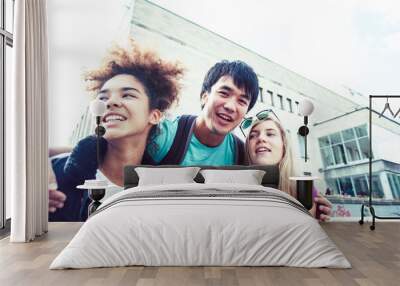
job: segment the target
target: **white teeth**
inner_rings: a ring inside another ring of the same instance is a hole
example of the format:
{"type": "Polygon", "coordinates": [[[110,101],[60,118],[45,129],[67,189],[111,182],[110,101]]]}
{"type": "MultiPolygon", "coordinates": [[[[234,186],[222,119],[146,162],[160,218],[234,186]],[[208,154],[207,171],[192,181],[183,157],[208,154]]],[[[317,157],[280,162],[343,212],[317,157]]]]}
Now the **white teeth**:
{"type": "Polygon", "coordinates": [[[232,120],[230,117],[223,114],[218,114],[218,116],[225,120],[229,121],[233,121],[232,120]]]}
{"type": "Polygon", "coordinates": [[[118,115],[108,115],[104,120],[105,122],[118,121],[123,121],[127,119],[122,116],[118,115]]]}
{"type": "Polygon", "coordinates": [[[264,147],[259,147],[261,148],[257,148],[256,151],[257,152],[263,152],[270,151],[268,148],[264,147]]]}

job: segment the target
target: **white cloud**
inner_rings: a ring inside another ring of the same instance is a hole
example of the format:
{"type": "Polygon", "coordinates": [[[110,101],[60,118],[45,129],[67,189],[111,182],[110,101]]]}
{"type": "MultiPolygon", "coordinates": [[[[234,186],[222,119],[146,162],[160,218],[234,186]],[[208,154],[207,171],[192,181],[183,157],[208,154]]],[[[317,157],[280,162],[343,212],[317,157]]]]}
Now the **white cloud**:
{"type": "Polygon", "coordinates": [[[366,94],[374,92],[400,92],[400,83],[393,72],[400,64],[399,34],[400,28],[400,1],[394,0],[330,0],[326,1],[314,0],[292,1],[287,0],[275,1],[258,1],[254,0],[242,1],[190,1],[178,0],[172,1],[154,0],[154,2],[180,15],[230,39],[304,76],[330,88],[344,84],[352,87],[366,94]]]}

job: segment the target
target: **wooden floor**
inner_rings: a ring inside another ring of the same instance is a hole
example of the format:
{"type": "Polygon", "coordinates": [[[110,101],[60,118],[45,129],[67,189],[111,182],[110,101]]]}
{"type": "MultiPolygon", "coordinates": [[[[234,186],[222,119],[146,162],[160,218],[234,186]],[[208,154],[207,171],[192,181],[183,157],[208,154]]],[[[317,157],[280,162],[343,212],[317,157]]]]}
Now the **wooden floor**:
{"type": "Polygon", "coordinates": [[[338,223],[329,223],[322,225],[331,238],[343,252],[352,264],[353,268],[348,270],[332,269],[311,269],[280,267],[132,267],[77,270],[48,270],[49,264],[73,236],[80,227],[80,223],[51,223],[49,227],[49,233],[43,237],[29,244],[10,244],[8,238],[0,240],[0,285],[48,285],[57,286],[66,285],[70,286],[79,285],[165,285],[169,286],[190,285],[253,285],[257,286],[266,285],[378,285],[386,286],[400,285],[400,222],[378,222],[376,231],[370,231],[368,224],[361,226],[354,222],[342,222],[338,223]]]}

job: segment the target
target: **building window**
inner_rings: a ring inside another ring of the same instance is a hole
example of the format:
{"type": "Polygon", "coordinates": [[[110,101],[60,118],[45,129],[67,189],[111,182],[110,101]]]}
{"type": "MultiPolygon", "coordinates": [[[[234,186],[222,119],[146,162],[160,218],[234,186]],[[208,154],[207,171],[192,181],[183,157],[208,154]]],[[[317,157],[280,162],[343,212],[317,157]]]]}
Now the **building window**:
{"type": "MultiPolygon", "coordinates": [[[[357,139],[358,145],[360,149],[361,158],[364,159],[368,159],[369,157],[369,138],[366,124],[365,124],[355,128],[356,135],[357,139]]],[[[371,155],[373,159],[373,153],[371,150],[371,155]]]]}
{"type": "Polygon", "coordinates": [[[274,98],[273,93],[272,91],[268,90],[267,89],[267,93],[268,93],[270,98],[271,106],[275,106],[274,98]]]}
{"type": "Polygon", "coordinates": [[[332,146],[334,144],[338,144],[342,143],[342,140],[340,132],[335,132],[337,133],[334,133],[330,135],[329,135],[332,146]]]}
{"type": "Polygon", "coordinates": [[[356,161],[360,160],[361,158],[359,149],[360,149],[357,144],[357,141],[355,136],[355,132],[353,128],[352,128],[341,131],[344,144],[347,158],[349,162],[356,161]]]}
{"type": "Polygon", "coordinates": [[[0,150],[0,228],[4,228],[6,220],[11,216],[11,214],[8,203],[11,194],[6,193],[5,182],[5,161],[4,154],[6,154],[5,145],[5,120],[5,99],[11,92],[11,80],[12,58],[13,36],[13,24],[14,2],[13,0],[0,0],[0,65],[1,63],[0,72],[0,150]]]}
{"type": "Polygon", "coordinates": [[[389,173],[387,174],[388,178],[390,187],[392,192],[393,198],[399,200],[400,198],[400,174],[389,173]]]}
{"type": "Polygon", "coordinates": [[[322,137],[318,139],[320,147],[329,147],[330,145],[330,141],[328,136],[323,136],[325,137],[322,137]]]}
{"type": "Polygon", "coordinates": [[[320,151],[321,151],[321,155],[323,163],[325,168],[330,166],[334,166],[335,165],[334,163],[333,156],[332,152],[330,148],[321,148],[320,151]]]}
{"type": "Polygon", "coordinates": [[[264,103],[263,92],[263,88],[261,87],[259,87],[259,101],[262,103],[264,103]]]}
{"type": "Polygon", "coordinates": [[[339,178],[339,185],[341,193],[342,194],[345,196],[349,196],[354,197],[356,196],[352,182],[351,178],[349,177],[341,177],[343,178],[339,178]]]}
{"type": "Polygon", "coordinates": [[[295,101],[296,108],[296,112],[299,116],[300,115],[299,112],[299,102],[297,101],[295,101]]]}
{"type": "Polygon", "coordinates": [[[292,100],[289,98],[287,98],[288,111],[291,113],[293,113],[292,100]]]}
{"type": "Polygon", "coordinates": [[[357,196],[361,197],[365,197],[369,196],[368,177],[367,175],[363,175],[359,176],[353,177],[354,186],[357,196]]]}
{"type": "MultiPolygon", "coordinates": [[[[338,194],[346,196],[357,197],[364,197],[364,198],[369,196],[369,179],[368,174],[362,174],[362,175],[343,177],[331,179],[326,179],[328,187],[333,192],[330,194],[338,194]]],[[[376,174],[372,176],[372,196],[375,198],[383,198],[384,196],[383,189],[380,180],[380,175],[376,174]]]]}
{"type": "Polygon", "coordinates": [[[347,164],[345,163],[347,163],[345,158],[344,149],[342,144],[337,144],[339,145],[333,145],[332,148],[334,157],[335,165],[347,164]]]}
{"type": "Polygon", "coordinates": [[[326,192],[325,190],[325,195],[339,195],[340,193],[340,188],[339,188],[337,179],[326,179],[327,187],[326,192]]]}
{"type": "Polygon", "coordinates": [[[363,125],[351,128],[322,137],[318,139],[319,144],[324,167],[347,164],[350,162],[354,162],[366,159],[368,159],[369,147],[369,139],[366,125],[363,125]]]}
{"type": "Polygon", "coordinates": [[[372,197],[377,198],[383,198],[384,196],[383,188],[381,183],[379,175],[372,175],[372,197]]]}
{"type": "Polygon", "coordinates": [[[367,125],[365,124],[357,127],[355,127],[355,132],[356,130],[357,137],[361,138],[362,137],[368,136],[367,125]]]}
{"type": "Polygon", "coordinates": [[[347,163],[344,151],[343,141],[342,140],[340,132],[337,132],[330,135],[329,136],[330,140],[332,145],[331,146],[333,153],[335,164],[336,165],[340,165],[345,164],[347,163]]]}
{"type": "Polygon", "coordinates": [[[356,140],[352,140],[344,143],[347,159],[348,157],[350,163],[352,161],[357,161],[361,158],[359,153],[359,149],[358,149],[356,140]]]}
{"type": "Polygon", "coordinates": [[[278,94],[277,97],[278,97],[279,105],[282,110],[284,110],[283,97],[283,96],[278,94]]]}

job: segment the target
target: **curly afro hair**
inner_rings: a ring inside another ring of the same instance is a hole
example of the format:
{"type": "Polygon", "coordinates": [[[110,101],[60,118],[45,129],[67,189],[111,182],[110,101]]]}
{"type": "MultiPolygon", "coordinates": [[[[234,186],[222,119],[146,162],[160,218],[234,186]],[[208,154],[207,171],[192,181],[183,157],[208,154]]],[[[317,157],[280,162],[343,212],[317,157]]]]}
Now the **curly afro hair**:
{"type": "Polygon", "coordinates": [[[106,81],[119,74],[128,74],[133,76],[139,80],[143,85],[150,102],[150,109],[158,109],[162,112],[169,108],[174,103],[178,103],[178,95],[181,88],[179,81],[183,77],[184,70],[178,62],[168,62],[160,59],[158,55],[152,51],[141,49],[133,39],[130,39],[130,45],[128,49],[115,45],[109,52],[100,68],[86,72],[84,77],[88,84],[87,89],[97,94],[106,81]]]}

